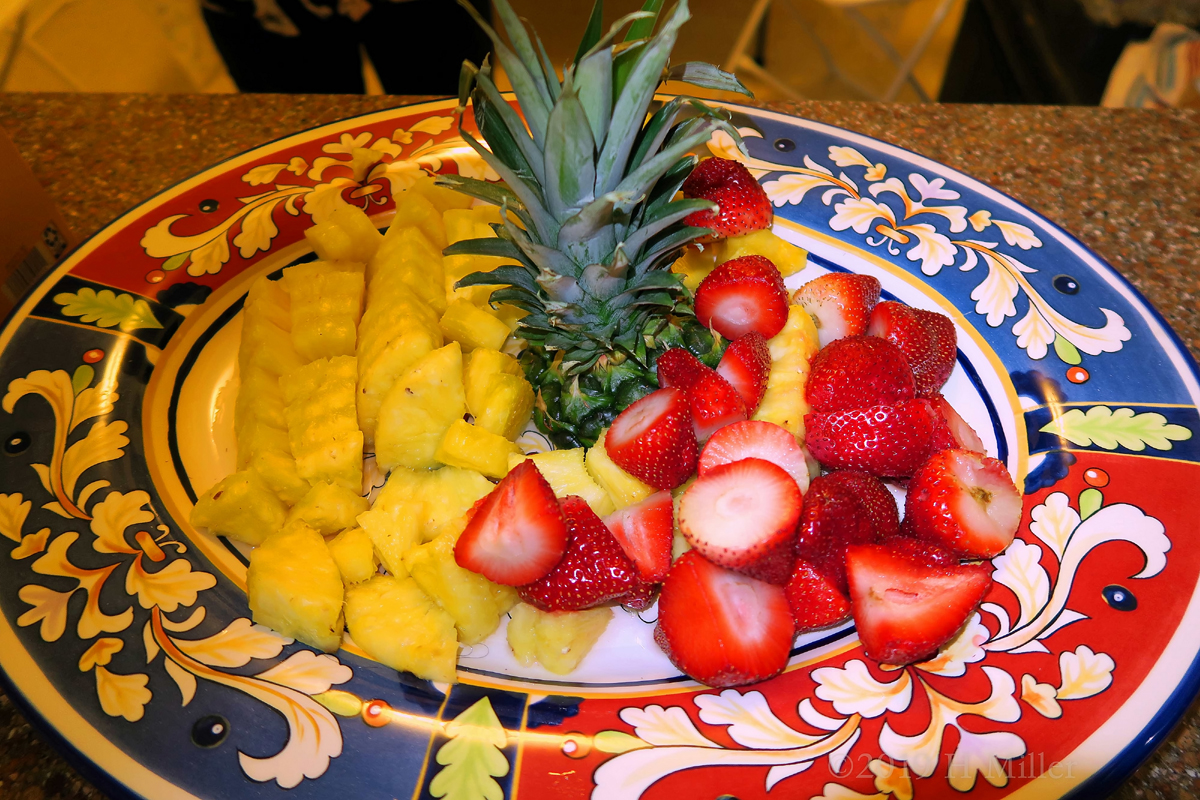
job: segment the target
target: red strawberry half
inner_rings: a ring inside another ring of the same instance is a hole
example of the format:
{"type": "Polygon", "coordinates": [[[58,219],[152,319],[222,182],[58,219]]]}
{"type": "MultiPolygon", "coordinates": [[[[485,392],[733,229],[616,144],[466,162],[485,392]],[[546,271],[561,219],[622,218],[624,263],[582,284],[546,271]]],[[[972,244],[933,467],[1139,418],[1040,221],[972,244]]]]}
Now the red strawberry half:
{"type": "Polygon", "coordinates": [[[836,340],[820,350],[811,362],[811,370],[806,386],[806,396],[813,410],[822,413],[898,403],[915,398],[915,386],[912,371],[899,348],[887,341],[873,336],[853,336],[836,340]]]}
{"type": "Polygon", "coordinates": [[[764,421],[747,420],[729,425],[716,432],[707,442],[701,452],[698,467],[698,475],[703,476],[715,467],[749,458],[761,459],[776,465],[792,476],[801,492],[807,491],[810,483],[810,475],[804,450],[791,433],[779,425],[764,421]]]}
{"type": "Polygon", "coordinates": [[[552,489],[532,461],[527,459],[512,469],[491,493],[472,509],[468,524],[455,545],[455,560],[458,565],[480,574],[497,583],[516,586],[537,580],[551,571],[563,556],[567,541],[567,526],[552,489]]]}
{"type": "Polygon", "coordinates": [[[849,619],[851,615],[850,603],[844,591],[811,563],[801,558],[797,560],[792,576],[784,589],[793,615],[797,634],[829,627],[849,619]]]}
{"type": "Polygon", "coordinates": [[[794,636],[794,622],[783,588],[714,565],[695,551],[689,551],[675,562],[660,594],[655,639],[675,666],[693,679],[712,687],[725,688],[758,682],[778,674],[786,666],[794,636]]]}
{"type": "Polygon", "coordinates": [[[927,396],[941,388],[952,373],[957,353],[957,337],[953,322],[943,314],[911,307],[894,301],[884,301],[876,305],[871,314],[867,330],[869,334],[887,339],[899,347],[904,354],[914,374],[918,396],[927,396]]]}
{"type": "Polygon", "coordinates": [[[685,218],[684,223],[689,226],[711,228],[718,237],[728,237],[770,228],[773,221],[773,208],[763,188],[743,164],[737,161],[711,157],[699,163],[680,187],[685,197],[705,199],[717,203],[717,211],[698,211],[685,218]]]}
{"type": "Polygon", "coordinates": [[[845,569],[845,550],[850,545],[876,543],[898,532],[898,509],[891,494],[878,479],[861,472],[841,471],[821,476],[813,480],[803,502],[798,528],[797,553],[824,574],[841,593],[847,592],[845,569]]]}
{"type": "Polygon", "coordinates": [[[688,479],[694,470],[698,456],[698,448],[687,395],[681,389],[670,387],[656,391],[632,404],[615,418],[605,438],[605,447],[610,458],[621,468],[653,487],[664,490],[674,489],[688,479]]]}
{"type": "Polygon", "coordinates": [[[948,564],[945,557],[924,557],[910,548],[889,543],[851,546],[847,551],[847,568],[854,621],[867,656],[884,664],[901,665],[916,662],[932,655],[952,638],[969,618],[992,586],[991,564],[948,564]]]}
{"type": "Polygon", "coordinates": [[[694,306],[696,315],[701,323],[715,330],[726,339],[734,340],[754,330],[768,340],[781,331],[787,321],[788,307],[787,294],[781,274],[772,262],[763,256],[745,255],[725,262],[714,269],[700,284],[696,291],[694,306]]]}
{"type": "Polygon", "coordinates": [[[935,411],[942,417],[941,423],[935,424],[933,447],[934,452],[945,449],[961,449],[973,451],[982,454],[986,453],[984,444],[976,432],[957,412],[940,393],[935,393],[930,396],[930,402],[935,411]]]}
{"type": "Polygon", "coordinates": [[[671,348],[657,358],[656,367],[660,386],[680,388],[687,394],[691,414],[695,427],[697,441],[704,442],[715,431],[727,425],[747,418],[745,404],[733,386],[714,370],[701,362],[689,352],[680,348],[671,348]]]}
{"type": "Polygon", "coordinates": [[[940,419],[927,400],[917,399],[891,405],[881,405],[860,409],[827,413],[809,413],[805,418],[807,445],[814,456],[827,468],[860,470],[879,477],[908,477],[924,462],[931,450],[935,423],[940,419]]]}
{"type": "Polygon", "coordinates": [[[762,459],[750,458],[712,468],[688,487],[681,498],[679,510],[679,528],[694,549],[716,564],[776,584],[786,584],[794,567],[796,527],[801,505],[801,494],[793,478],[781,468],[762,459]]]}
{"type": "Polygon", "coordinates": [[[637,583],[637,571],[605,524],[581,497],[569,496],[559,501],[568,530],[567,546],[561,559],[552,570],[541,578],[518,588],[521,599],[543,610],[556,611],[581,610],[628,595],[637,583]]]}
{"type": "Polygon", "coordinates": [[[732,385],[744,402],[748,414],[752,414],[760,402],[766,390],[771,361],[770,351],[766,339],[756,331],[751,331],[730,344],[723,355],[716,371],[732,385]]]}
{"type": "Polygon", "coordinates": [[[607,517],[604,521],[626,554],[636,566],[640,579],[648,583],[659,583],[664,580],[671,564],[673,536],[673,501],[669,492],[662,491],[654,494],[638,503],[619,510],[607,517]]]}
{"type": "Polygon", "coordinates": [[[813,318],[818,331],[819,346],[824,347],[838,338],[865,334],[872,309],[878,301],[881,293],[881,284],[875,277],[851,273],[833,272],[818,277],[801,286],[794,296],[794,302],[802,306],[813,318]]]}
{"type": "Polygon", "coordinates": [[[913,535],[968,557],[989,558],[999,554],[1013,541],[1021,520],[1022,498],[1004,464],[996,459],[967,450],[944,450],[933,455],[913,476],[908,487],[905,515],[913,535]]]}

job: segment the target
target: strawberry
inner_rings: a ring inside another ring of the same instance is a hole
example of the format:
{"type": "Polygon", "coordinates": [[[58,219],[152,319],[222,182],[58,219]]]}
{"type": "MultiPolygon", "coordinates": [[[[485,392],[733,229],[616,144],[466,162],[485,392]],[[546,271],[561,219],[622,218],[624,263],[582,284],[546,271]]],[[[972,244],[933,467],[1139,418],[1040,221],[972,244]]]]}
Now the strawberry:
{"type": "Polygon", "coordinates": [[[787,663],[794,637],[794,623],[783,588],[714,565],[695,551],[688,551],[674,563],[660,594],[655,640],[677,668],[695,680],[715,688],[733,687],[762,681],[781,672],[787,663]]]}
{"type": "Polygon", "coordinates": [[[717,211],[697,211],[683,219],[685,225],[712,229],[717,237],[729,237],[771,228],[773,220],[773,208],[763,188],[743,164],[737,161],[718,158],[708,158],[697,165],[680,187],[685,197],[706,199],[719,205],[717,211]]]}
{"type": "Polygon", "coordinates": [[[796,562],[793,573],[784,590],[794,619],[797,634],[828,627],[842,622],[851,616],[850,604],[844,590],[837,587],[824,573],[809,562],[800,557],[796,562]]]}
{"type": "Polygon", "coordinates": [[[714,269],[700,284],[695,293],[694,309],[698,320],[727,339],[734,340],[752,331],[756,331],[769,340],[782,330],[787,320],[788,310],[787,294],[780,272],[771,261],[759,255],[746,255],[725,262],[714,269]]]}
{"type": "Polygon", "coordinates": [[[908,477],[925,461],[931,450],[934,427],[939,417],[927,400],[917,399],[895,404],[828,413],[810,413],[805,416],[806,442],[810,450],[820,463],[829,469],[851,469],[864,471],[879,477],[908,477]]]}
{"type": "Polygon", "coordinates": [[[990,558],[1002,552],[1014,539],[1022,515],[1022,498],[1003,463],[996,459],[972,451],[952,449],[935,453],[911,478],[905,504],[905,516],[910,522],[913,535],[967,557],[990,558]]]}
{"type": "Polygon", "coordinates": [[[861,472],[839,471],[815,478],[803,500],[797,535],[797,554],[821,571],[838,591],[846,594],[845,551],[849,545],[875,543],[897,534],[899,525],[896,502],[890,493],[877,478],[861,472]]]}
{"type": "Polygon", "coordinates": [[[771,354],[766,340],[758,331],[751,331],[729,344],[718,365],[716,371],[732,385],[744,402],[748,414],[753,414],[765,393],[771,364],[771,354]]]}
{"type": "Polygon", "coordinates": [[[901,665],[916,662],[932,655],[952,638],[969,618],[992,587],[991,565],[986,563],[963,564],[947,563],[946,556],[932,558],[919,554],[898,539],[883,544],[850,546],[847,550],[846,560],[854,622],[867,656],[884,664],[901,665]]]}
{"type": "Polygon", "coordinates": [[[985,446],[976,432],[957,412],[941,394],[935,392],[929,398],[932,406],[942,419],[934,425],[933,452],[945,449],[963,449],[985,454],[985,446]]]}
{"type": "Polygon", "coordinates": [[[629,591],[618,600],[622,606],[629,610],[636,612],[648,609],[656,599],[659,588],[657,584],[645,582],[638,577],[629,591]]]}
{"type": "Polygon", "coordinates": [[[675,387],[687,391],[699,380],[702,373],[710,368],[704,364],[689,351],[683,348],[675,347],[665,351],[658,356],[655,362],[655,366],[658,382],[661,388],[675,387]]]}
{"type": "Polygon", "coordinates": [[[572,495],[561,499],[560,505],[568,533],[566,549],[557,565],[540,579],[518,587],[518,593],[522,600],[543,610],[554,611],[582,610],[628,595],[637,583],[637,570],[603,522],[582,498],[572,495]]]}
{"type": "Polygon", "coordinates": [[[748,458],[758,458],[775,464],[792,476],[802,494],[809,489],[810,475],[804,450],[793,435],[784,428],[771,422],[750,420],[731,424],[714,433],[701,451],[698,466],[698,475],[703,476],[715,467],[748,458]]]}
{"type": "Polygon", "coordinates": [[[914,374],[918,396],[929,396],[943,386],[953,370],[957,354],[957,338],[955,326],[947,316],[939,313],[911,307],[894,301],[884,301],[876,305],[871,313],[867,331],[871,335],[884,338],[897,345],[904,354],[914,374]]]}
{"type": "Polygon", "coordinates": [[[834,340],[845,337],[866,334],[872,309],[879,300],[881,289],[881,283],[875,277],[851,273],[835,272],[819,276],[800,287],[795,294],[793,300],[804,308],[813,318],[818,331],[819,346],[824,347],[834,340]]]}
{"type": "Polygon", "coordinates": [[[916,397],[913,374],[900,349],[886,340],[871,336],[853,336],[835,340],[819,351],[812,360],[810,373],[806,386],[806,396],[813,411],[824,413],[898,403],[916,397]]]}
{"type": "Polygon", "coordinates": [[[660,386],[681,388],[687,395],[698,442],[706,441],[713,432],[731,423],[745,420],[748,415],[743,401],[732,385],[711,368],[701,362],[688,351],[681,348],[671,348],[659,356],[656,362],[656,369],[660,386]]]}
{"type": "Polygon", "coordinates": [[[626,554],[634,564],[641,580],[650,583],[660,583],[665,579],[671,560],[674,527],[673,522],[673,500],[669,492],[662,491],[654,494],[638,503],[619,510],[607,517],[604,521],[626,554]]]}
{"type": "Polygon", "coordinates": [[[771,583],[785,584],[794,568],[796,528],[801,506],[801,494],[793,478],[778,466],[757,458],[749,458],[712,468],[688,487],[681,498],[678,516],[679,527],[686,540],[707,559],[719,565],[771,583]]]}
{"type": "Polygon", "coordinates": [[[567,542],[567,526],[552,489],[533,462],[527,459],[512,469],[491,493],[471,509],[469,521],[455,546],[455,560],[459,566],[483,575],[496,583],[515,586],[537,580],[548,574],[562,558],[567,542]]]}
{"type": "Polygon", "coordinates": [[[654,392],[632,404],[614,419],[605,439],[606,454],[622,469],[657,489],[670,490],[682,484],[693,473],[698,456],[698,448],[687,395],[679,388],[669,387],[654,392]]]}

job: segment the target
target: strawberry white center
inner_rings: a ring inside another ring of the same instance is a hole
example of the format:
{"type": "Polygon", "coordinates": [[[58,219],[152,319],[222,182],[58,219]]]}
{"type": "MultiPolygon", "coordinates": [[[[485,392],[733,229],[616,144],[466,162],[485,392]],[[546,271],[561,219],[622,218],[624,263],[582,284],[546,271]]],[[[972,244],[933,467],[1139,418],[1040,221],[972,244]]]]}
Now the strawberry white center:
{"type": "Polygon", "coordinates": [[[977,458],[965,453],[957,453],[953,459],[952,474],[962,489],[951,502],[951,510],[961,526],[982,540],[995,542],[1000,549],[1007,545],[1019,524],[1021,512],[1021,500],[1007,475],[994,468],[990,468],[977,458]]]}
{"type": "Polygon", "coordinates": [[[630,407],[621,415],[621,425],[615,427],[610,431],[609,440],[616,444],[624,444],[639,438],[658,421],[670,406],[674,398],[674,394],[665,392],[659,393],[655,392],[630,407]]]}

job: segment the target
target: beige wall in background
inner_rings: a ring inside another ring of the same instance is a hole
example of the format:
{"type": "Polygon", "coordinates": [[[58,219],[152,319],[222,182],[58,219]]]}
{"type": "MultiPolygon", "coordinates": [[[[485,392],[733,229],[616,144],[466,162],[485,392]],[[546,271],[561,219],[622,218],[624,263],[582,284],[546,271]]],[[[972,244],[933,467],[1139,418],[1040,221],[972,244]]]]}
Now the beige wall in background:
{"type": "Polygon", "coordinates": [[[0,0],[0,71],[0,91],[80,91],[207,92],[236,90],[207,34],[196,0],[0,0]]]}

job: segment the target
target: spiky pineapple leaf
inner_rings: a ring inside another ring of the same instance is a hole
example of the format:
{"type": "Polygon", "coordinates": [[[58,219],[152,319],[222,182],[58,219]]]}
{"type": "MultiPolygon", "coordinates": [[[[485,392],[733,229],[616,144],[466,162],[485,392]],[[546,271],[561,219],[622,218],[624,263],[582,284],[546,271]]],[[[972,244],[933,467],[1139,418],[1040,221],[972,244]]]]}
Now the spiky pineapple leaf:
{"type": "Polygon", "coordinates": [[[659,234],[672,225],[683,220],[692,213],[717,210],[717,204],[700,198],[694,198],[670,202],[655,209],[643,217],[640,227],[623,242],[625,251],[636,261],[642,247],[659,234]]]}
{"type": "Polygon", "coordinates": [[[488,272],[477,272],[471,273],[461,279],[455,284],[457,288],[480,285],[502,285],[511,286],[523,289],[536,297],[538,286],[535,281],[535,276],[530,271],[523,267],[514,265],[501,265],[488,272]]]}
{"type": "Polygon", "coordinates": [[[708,141],[715,130],[729,131],[733,126],[724,120],[709,118],[693,118],[681,125],[678,136],[672,135],[667,146],[623,178],[615,189],[617,193],[627,194],[641,199],[647,195],[657,181],[673,167],[679,159],[708,141]]]}
{"type": "Polygon", "coordinates": [[[519,199],[524,208],[529,212],[528,216],[535,232],[542,241],[554,241],[554,232],[549,226],[551,218],[541,200],[530,185],[520,180],[517,174],[486,148],[468,132],[460,128],[460,135],[499,176],[504,183],[519,199]]]}
{"type": "Polygon", "coordinates": [[[595,146],[589,121],[572,83],[568,81],[558,103],[554,107],[549,120],[544,158],[546,180],[544,184],[547,206],[559,223],[571,215],[573,210],[592,200],[595,181],[595,166],[593,161],[595,146]]]}
{"type": "Polygon", "coordinates": [[[601,37],[603,13],[603,0],[595,0],[588,23],[572,63],[577,65],[585,55],[594,47],[601,37]]]}
{"type": "Polygon", "coordinates": [[[663,0],[645,0],[641,10],[649,15],[631,27],[626,37],[626,41],[630,42],[647,38],[653,33],[653,29],[659,13],[663,4],[663,0]]]}
{"type": "Polygon", "coordinates": [[[673,66],[667,72],[666,79],[670,81],[680,81],[704,88],[737,93],[752,97],[753,93],[741,83],[735,75],[724,71],[712,64],[694,61],[673,66]]]}
{"type": "Polygon", "coordinates": [[[552,104],[549,87],[547,86],[546,77],[541,68],[541,64],[532,42],[524,25],[507,0],[494,0],[493,5],[512,44],[513,49],[533,78],[535,83],[543,94],[549,108],[552,104]]]}
{"type": "Polygon", "coordinates": [[[578,96],[591,127],[593,140],[598,147],[602,147],[611,117],[612,105],[612,55],[610,49],[600,49],[580,61],[575,68],[575,84],[578,88],[578,96]]]}
{"type": "Polygon", "coordinates": [[[542,41],[535,31],[534,38],[543,72],[547,85],[551,99],[552,104],[557,101],[561,93],[561,84],[556,70],[546,50],[542,41]]]}
{"type": "MultiPolygon", "coordinates": [[[[531,174],[536,185],[544,183],[545,175],[542,154],[530,135],[524,122],[507,100],[503,98],[491,77],[491,69],[481,69],[477,81],[478,90],[482,92],[485,99],[484,108],[484,121],[479,124],[485,139],[497,155],[505,160],[505,156],[492,140],[492,129],[502,126],[503,130],[498,130],[497,135],[503,137],[499,145],[509,152],[515,146],[520,153],[514,160],[514,170],[524,178],[523,172],[531,174]],[[483,126],[485,122],[490,125],[486,130],[483,126]]],[[[481,114],[480,101],[476,99],[476,117],[478,122],[481,114]]]]}
{"type": "Polygon", "coordinates": [[[447,256],[462,255],[474,255],[494,257],[510,258],[532,267],[534,266],[523,252],[513,243],[505,239],[488,237],[488,238],[467,239],[452,244],[443,250],[443,255],[447,256]]]}
{"type": "Polygon", "coordinates": [[[620,182],[633,145],[644,121],[649,104],[658,85],[680,28],[689,17],[686,0],[679,0],[662,28],[640,53],[614,104],[609,135],[597,160],[596,171],[597,181],[596,196],[612,191],[620,182]]]}
{"type": "Polygon", "coordinates": [[[650,244],[646,249],[641,260],[634,267],[633,272],[638,278],[662,266],[665,261],[671,260],[671,256],[693,241],[702,236],[712,234],[711,229],[687,226],[673,231],[650,244]]]}

